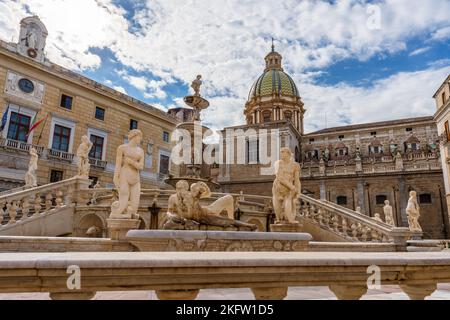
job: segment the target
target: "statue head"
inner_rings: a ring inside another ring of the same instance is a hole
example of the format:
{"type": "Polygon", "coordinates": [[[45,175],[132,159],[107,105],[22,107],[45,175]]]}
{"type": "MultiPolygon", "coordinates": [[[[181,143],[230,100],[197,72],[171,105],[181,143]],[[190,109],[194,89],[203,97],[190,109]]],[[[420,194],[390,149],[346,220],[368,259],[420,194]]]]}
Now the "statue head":
{"type": "Polygon", "coordinates": [[[280,151],[280,155],[282,160],[287,161],[292,159],[292,153],[290,149],[286,147],[282,147],[280,151]]]}
{"type": "Polygon", "coordinates": [[[197,80],[201,80],[202,76],[203,75],[197,75],[197,80]]]}
{"type": "Polygon", "coordinates": [[[134,129],[130,131],[128,135],[128,141],[132,141],[134,139],[137,144],[140,144],[142,139],[143,134],[142,133],[139,129],[134,129]]]}
{"type": "Polygon", "coordinates": [[[90,140],[87,135],[83,135],[82,138],[82,142],[85,143],[90,143],[90,140]]]}
{"type": "Polygon", "coordinates": [[[189,185],[187,181],[185,180],[181,180],[176,183],[176,190],[177,192],[188,191],[189,189],[189,185]]]}
{"type": "Polygon", "coordinates": [[[410,191],[409,194],[410,197],[416,197],[417,194],[416,191],[410,191]]]}
{"type": "Polygon", "coordinates": [[[211,191],[207,184],[203,182],[197,182],[191,186],[191,191],[194,198],[196,197],[201,198],[207,198],[211,196],[211,191]]]}
{"type": "Polygon", "coordinates": [[[29,154],[32,155],[37,155],[37,151],[35,147],[31,147],[29,151],[29,154]]]}
{"type": "Polygon", "coordinates": [[[385,205],[390,205],[390,201],[388,200],[386,200],[384,201],[385,205]]]}
{"type": "Polygon", "coordinates": [[[380,214],[379,213],[375,213],[375,218],[377,219],[381,219],[380,216],[380,214]]]}

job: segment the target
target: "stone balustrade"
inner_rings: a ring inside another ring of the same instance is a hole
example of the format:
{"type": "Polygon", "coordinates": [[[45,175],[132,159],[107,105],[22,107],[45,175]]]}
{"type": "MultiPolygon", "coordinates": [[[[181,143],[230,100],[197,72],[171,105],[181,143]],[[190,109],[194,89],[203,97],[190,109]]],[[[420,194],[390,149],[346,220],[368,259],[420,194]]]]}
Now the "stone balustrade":
{"type": "Polygon", "coordinates": [[[56,160],[65,161],[72,163],[74,158],[74,154],[58,150],[51,149],[47,149],[47,158],[56,159],[56,160]]]}
{"type": "Polygon", "coordinates": [[[0,146],[7,149],[22,151],[28,153],[31,147],[34,147],[39,155],[42,155],[44,151],[44,147],[30,144],[20,141],[10,139],[0,138],[0,146]]]}
{"type": "Polygon", "coordinates": [[[90,181],[77,178],[73,178],[62,181],[42,186],[23,190],[13,193],[2,195],[0,197],[0,230],[7,228],[7,227],[26,220],[31,217],[36,217],[44,214],[52,210],[60,209],[72,204],[78,200],[77,196],[80,190],[88,188],[90,181]]]}
{"type": "Polygon", "coordinates": [[[91,166],[102,169],[105,169],[107,165],[107,161],[105,161],[98,159],[93,158],[89,158],[89,162],[91,166]]]}
{"type": "Polygon", "coordinates": [[[159,299],[195,299],[201,289],[222,288],[250,288],[256,299],[285,299],[289,287],[314,286],[327,286],[340,300],[358,300],[367,292],[368,286],[376,284],[367,280],[374,274],[368,267],[377,266],[380,271],[378,280],[381,285],[398,285],[412,299],[424,299],[436,290],[437,284],[450,282],[450,254],[441,252],[397,253],[307,252],[215,252],[80,252],[76,253],[0,253],[0,292],[7,293],[49,292],[52,299],[92,299],[98,291],[122,291],[155,290],[159,299]],[[67,271],[70,266],[79,268],[81,289],[70,290],[67,286],[68,277],[73,274],[67,271]]]}
{"type": "Polygon", "coordinates": [[[383,222],[377,221],[363,214],[343,207],[325,200],[317,200],[302,194],[299,199],[301,203],[300,210],[300,217],[322,228],[338,235],[344,240],[354,242],[388,242],[392,242],[397,245],[400,252],[406,250],[406,242],[412,235],[408,228],[397,228],[389,225],[383,222]]]}

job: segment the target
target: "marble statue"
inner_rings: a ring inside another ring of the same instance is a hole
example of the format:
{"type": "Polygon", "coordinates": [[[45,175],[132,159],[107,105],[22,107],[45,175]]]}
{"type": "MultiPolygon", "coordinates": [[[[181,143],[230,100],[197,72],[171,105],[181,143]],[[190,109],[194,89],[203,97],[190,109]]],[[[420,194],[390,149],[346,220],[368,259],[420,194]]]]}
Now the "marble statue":
{"type": "Polygon", "coordinates": [[[29,151],[30,156],[29,167],[28,165],[28,170],[25,176],[25,186],[26,188],[30,188],[37,187],[37,181],[36,172],[38,165],[38,157],[37,150],[33,147],[31,147],[29,151]]]}
{"type": "Polygon", "coordinates": [[[191,86],[193,89],[195,93],[194,92],[194,96],[196,96],[200,97],[200,88],[203,83],[201,80],[202,76],[200,75],[198,75],[196,79],[192,82],[191,86]]]}
{"type": "Polygon", "coordinates": [[[234,219],[234,198],[230,195],[225,196],[217,200],[207,207],[200,204],[200,199],[211,197],[211,191],[206,183],[202,182],[198,182],[191,185],[190,190],[188,182],[184,180],[179,180],[176,185],[176,193],[170,196],[168,202],[168,210],[166,216],[166,221],[164,225],[164,229],[192,229],[200,225],[224,227],[243,227],[252,230],[256,230],[256,226],[251,224],[245,223],[234,219]],[[222,217],[221,213],[226,211],[227,217],[222,217]]]}
{"type": "Polygon", "coordinates": [[[361,207],[357,206],[359,207],[356,207],[355,211],[359,213],[362,213],[362,211],[361,207]]]}
{"type": "Polygon", "coordinates": [[[393,209],[391,205],[390,204],[389,200],[384,201],[385,205],[383,208],[384,213],[385,217],[386,223],[392,226],[395,226],[395,224],[393,216],[393,209]]]}
{"type": "Polygon", "coordinates": [[[97,203],[97,199],[99,195],[99,193],[94,189],[98,189],[101,188],[100,182],[98,180],[97,182],[94,186],[94,188],[93,186],[94,191],[92,195],[91,201],[89,202],[93,205],[96,205],[97,203]]]}
{"type": "Polygon", "coordinates": [[[396,170],[401,171],[404,169],[403,163],[403,159],[401,154],[398,150],[395,156],[395,166],[396,170]]]}
{"type": "Polygon", "coordinates": [[[24,39],[21,40],[25,42],[25,46],[32,49],[38,50],[38,43],[36,33],[37,32],[33,29],[29,29],[24,39]]]}
{"type": "Polygon", "coordinates": [[[77,162],[78,170],[78,177],[86,179],[90,178],[89,177],[90,166],[89,159],[89,154],[93,145],[93,144],[89,139],[87,135],[84,135],[81,140],[83,140],[82,141],[77,150],[78,164],[77,162]]]}
{"type": "Polygon", "coordinates": [[[140,146],[142,139],[142,132],[137,129],[129,131],[128,138],[128,143],[119,146],[117,150],[115,168],[113,182],[118,191],[119,200],[114,202],[111,207],[111,214],[110,219],[136,219],[140,217],[137,214],[139,206],[141,189],[140,178],[140,172],[144,167],[144,161],[145,155],[143,150],[140,146]]]}
{"type": "Polygon", "coordinates": [[[291,223],[299,223],[295,220],[296,216],[296,206],[297,200],[300,194],[301,187],[300,180],[300,165],[293,160],[292,153],[289,148],[282,148],[280,152],[281,154],[281,159],[275,162],[275,173],[276,177],[272,189],[274,209],[277,221],[274,223],[278,223],[283,221],[291,223]]]}
{"type": "Polygon", "coordinates": [[[420,208],[418,204],[417,199],[416,192],[414,191],[409,192],[410,197],[407,206],[406,211],[408,219],[409,227],[412,232],[422,232],[422,229],[418,221],[420,217],[420,208]]]}
{"type": "Polygon", "coordinates": [[[91,238],[95,238],[99,237],[100,233],[101,230],[96,226],[91,226],[86,232],[86,236],[91,238]]]}
{"type": "Polygon", "coordinates": [[[375,213],[374,220],[381,222],[383,222],[383,220],[381,218],[379,213],[375,213]]]}

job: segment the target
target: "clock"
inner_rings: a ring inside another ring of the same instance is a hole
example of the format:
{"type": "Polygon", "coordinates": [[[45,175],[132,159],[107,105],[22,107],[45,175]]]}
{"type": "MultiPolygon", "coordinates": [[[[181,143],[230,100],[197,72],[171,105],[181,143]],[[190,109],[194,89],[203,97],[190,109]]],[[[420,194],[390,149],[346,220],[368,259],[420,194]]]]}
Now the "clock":
{"type": "Polygon", "coordinates": [[[19,80],[18,85],[21,91],[22,91],[25,93],[29,94],[33,92],[35,88],[33,82],[28,79],[24,78],[23,78],[19,80]]]}

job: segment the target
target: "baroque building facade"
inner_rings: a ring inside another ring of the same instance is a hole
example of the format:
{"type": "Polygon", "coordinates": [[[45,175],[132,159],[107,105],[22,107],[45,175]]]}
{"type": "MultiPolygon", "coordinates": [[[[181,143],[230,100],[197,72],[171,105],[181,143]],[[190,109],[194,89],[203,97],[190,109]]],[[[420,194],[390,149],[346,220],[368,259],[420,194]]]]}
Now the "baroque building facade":
{"type": "Polygon", "coordinates": [[[224,192],[268,195],[272,194],[272,183],[274,178],[273,174],[261,174],[261,169],[268,166],[259,161],[260,130],[278,130],[279,134],[278,148],[285,146],[291,149],[295,159],[302,167],[302,192],[325,201],[330,201],[373,217],[378,213],[384,219],[383,207],[387,199],[392,205],[396,226],[407,226],[406,208],[409,191],[416,190],[421,208],[421,216],[420,221],[426,238],[448,238],[450,230],[445,189],[442,173],[437,126],[432,116],[330,128],[311,133],[305,134],[303,122],[305,111],[298,89],[291,77],[285,73],[282,67],[282,56],[273,49],[265,58],[266,68],[250,89],[249,97],[244,109],[246,125],[225,128],[222,132],[224,156],[223,163],[218,170],[218,180],[224,192]],[[245,162],[239,162],[236,154],[238,137],[226,134],[227,130],[244,132],[245,146],[245,162]],[[231,162],[225,159],[226,148],[230,148],[229,139],[235,143],[231,145],[234,150],[231,162]]]}
{"type": "Polygon", "coordinates": [[[31,146],[35,146],[39,154],[39,161],[37,175],[39,185],[66,179],[76,175],[76,151],[83,135],[87,135],[93,144],[90,156],[91,169],[90,174],[94,184],[98,179],[102,186],[112,186],[115,157],[115,152],[118,146],[126,141],[129,129],[138,128],[143,132],[144,138],[142,145],[146,153],[145,166],[141,178],[144,187],[167,187],[163,180],[169,173],[170,156],[171,148],[170,135],[178,122],[175,118],[160,110],[51,62],[45,56],[45,43],[48,32],[38,17],[29,17],[22,20],[19,43],[0,42],[0,111],[3,116],[0,137],[0,190],[15,188],[23,185],[29,159],[28,152],[31,146]],[[29,134],[31,127],[40,120],[41,124],[29,134]]]}

